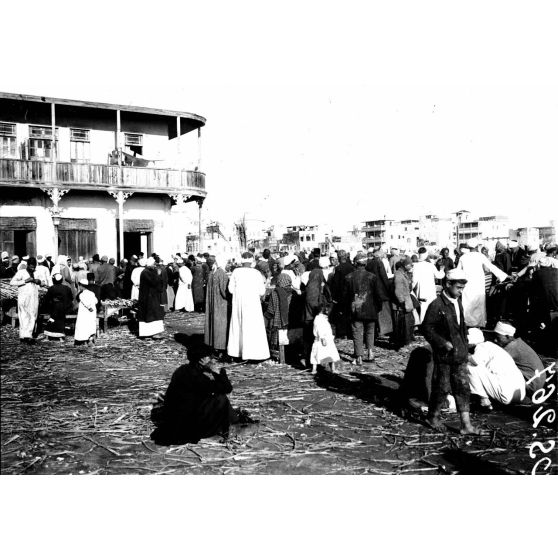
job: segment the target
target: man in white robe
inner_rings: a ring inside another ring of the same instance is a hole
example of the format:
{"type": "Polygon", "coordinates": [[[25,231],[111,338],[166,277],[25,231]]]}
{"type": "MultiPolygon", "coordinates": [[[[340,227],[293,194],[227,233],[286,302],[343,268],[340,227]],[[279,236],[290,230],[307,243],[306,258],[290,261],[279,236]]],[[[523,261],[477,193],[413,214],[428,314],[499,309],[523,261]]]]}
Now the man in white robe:
{"type": "Polygon", "coordinates": [[[462,296],[462,302],[464,309],[466,323],[468,327],[484,327],[487,321],[486,306],[486,290],[484,269],[488,269],[499,281],[503,281],[507,279],[508,275],[490,262],[486,256],[479,252],[471,251],[471,246],[463,245],[460,247],[462,254],[456,267],[464,271],[468,281],[462,296]]]}
{"type": "Polygon", "coordinates": [[[229,338],[227,348],[228,356],[251,360],[263,360],[268,359],[270,355],[260,297],[265,296],[265,283],[262,274],[256,269],[251,267],[253,260],[253,255],[247,252],[242,255],[242,266],[234,270],[230,278],[228,289],[232,295],[232,309],[229,330],[229,338]]]}
{"type": "Polygon", "coordinates": [[[491,409],[490,400],[496,401],[504,405],[520,403],[526,396],[526,384],[522,373],[516,365],[512,357],[501,347],[491,342],[485,342],[483,334],[478,328],[471,328],[468,337],[469,344],[476,346],[468,367],[469,375],[470,391],[481,398],[481,406],[491,409]]]}
{"type": "Polygon", "coordinates": [[[420,325],[430,304],[437,296],[435,279],[442,279],[445,275],[445,271],[437,269],[435,265],[429,260],[427,250],[424,246],[418,249],[419,261],[413,265],[413,288],[420,304],[420,312],[418,316],[418,320],[414,325],[420,325]]]}

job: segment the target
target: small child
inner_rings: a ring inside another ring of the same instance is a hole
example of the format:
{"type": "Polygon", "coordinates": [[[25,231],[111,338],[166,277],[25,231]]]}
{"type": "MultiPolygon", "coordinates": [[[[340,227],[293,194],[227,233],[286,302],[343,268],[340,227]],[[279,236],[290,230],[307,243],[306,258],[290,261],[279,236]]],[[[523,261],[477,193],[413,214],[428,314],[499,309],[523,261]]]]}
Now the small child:
{"type": "Polygon", "coordinates": [[[310,360],[312,367],[312,373],[316,373],[318,364],[325,366],[325,364],[330,363],[331,371],[335,373],[335,365],[340,359],[334,340],[334,336],[328,319],[326,305],[322,304],[319,311],[314,319],[313,326],[313,333],[315,338],[311,351],[310,360]]]}

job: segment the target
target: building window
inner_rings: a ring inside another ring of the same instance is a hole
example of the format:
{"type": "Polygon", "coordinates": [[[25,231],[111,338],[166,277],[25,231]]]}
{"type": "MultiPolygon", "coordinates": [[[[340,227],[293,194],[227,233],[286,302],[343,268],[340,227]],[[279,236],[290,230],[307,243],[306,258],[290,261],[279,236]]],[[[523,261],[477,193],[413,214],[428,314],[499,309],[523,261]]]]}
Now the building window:
{"type": "MultiPolygon", "coordinates": [[[[53,144],[52,137],[52,128],[47,126],[29,126],[29,158],[32,160],[47,160],[52,159],[52,148],[53,144]]],[[[58,138],[58,127],[55,131],[57,141],[58,138]]]]}
{"type": "Polygon", "coordinates": [[[90,130],[84,129],[78,129],[70,128],[70,140],[71,162],[90,161],[90,130]]]}
{"type": "Polygon", "coordinates": [[[8,123],[0,122],[0,158],[16,158],[16,126],[12,123],[8,123]]]}
{"type": "Polygon", "coordinates": [[[125,148],[130,151],[136,155],[142,155],[143,149],[143,135],[141,134],[125,133],[125,148]]]}

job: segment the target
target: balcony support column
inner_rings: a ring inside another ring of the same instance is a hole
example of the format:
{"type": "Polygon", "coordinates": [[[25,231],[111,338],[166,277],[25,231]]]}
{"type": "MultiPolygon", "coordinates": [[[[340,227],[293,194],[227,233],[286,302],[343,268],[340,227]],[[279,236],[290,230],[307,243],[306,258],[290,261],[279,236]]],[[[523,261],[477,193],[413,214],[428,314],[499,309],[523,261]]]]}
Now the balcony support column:
{"type": "Polygon", "coordinates": [[[202,253],[203,247],[202,226],[202,208],[204,200],[205,199],[198,199],[197,201],[199,208],[199,221],[198,225],[199,239],[199,252],[202,253]]]}
{"type": "Polygon", "coordinates": [[[124,256],[124,239],[123,208],[124,204],[127,199],[133,193],[119,191],[109,190],[110,195],[115,199],[118,205],[118,242],[117,259],[119,264],[124,256]]]}
{"type": "Polygon", "coordinates": [[[52,177],[54,183],[58,182],[57,181],[57,168],[56,163],[57,159],[56,144],[56,117],[55,104],[53,101],[51,104],[51,132],[52,136],[51,153],[51,159],[53,168],[52,177]]]}
{"type": "Polygon", "coordinates": [[[181,137],[181,127],[180,116],[177,116],[176,120],[177,132],[177,162],[179,166],[179,168],[183,168],[182,161],[181,137]]]}
{"type": "Polygon", "coordinates": [[[197,169],[195,170],[200,170],[201,168],[202,150],[201,139],[201,127],[197,128],[198,134],[198,162],[197,169]]]}
{"type": "Polygon", "coordinates": [[[52,188],[41,188],[50,198],[53,204],[49,209],[50,215],[51,213],[54,229],[54,241],[53,254],[55,261],[59,254],[59,227],[62,211],[59,206],[60,199],[70,190],[68,189],[60,189],[56,186],[52,188]]]}

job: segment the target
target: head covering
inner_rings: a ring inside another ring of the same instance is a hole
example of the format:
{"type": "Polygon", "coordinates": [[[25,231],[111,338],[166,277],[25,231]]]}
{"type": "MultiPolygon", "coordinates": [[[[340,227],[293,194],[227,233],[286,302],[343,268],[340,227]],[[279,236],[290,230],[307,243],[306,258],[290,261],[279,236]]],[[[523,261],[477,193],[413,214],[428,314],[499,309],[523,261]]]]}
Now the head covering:
{"type": "Polygon", "coordinates": [[[278,276],[277,281],[277,287],[284,288],[291,287],[292,285],[292,279],[290,275],[286,273],[282,273],[278,276]]]}
{"type": "Polygon", "coordinates": [[[363,254],[358,254],[355,258],[355,260],[354,260],[357,265],[366,265],[367,261],[368,263],[368,259],[367,255],[363,254]]]}
{"type": "Polygon", "coordinates": [[[79,284],[84,286],[88,286],[89,284],[89,282],[87,278],[82,278],[79,280],[79,284]]]}
{"type": "Polygon", "coordinates": [[[31,256],[27,255],[23,257],[22,260],[24,261],[28,261],[30,257],[31,256]]]}
{"type": "Polygon", "coordinates": [[[481,330],[477,328],[470,328],[468,332],[468,343],[471,345],[476,345],[484,342],[485,341],[484,336],[481,330]]]}
{"type": "Polygon", "coordinates": [[[108,256],[104,255],[101,257],[101,261],[108,262],[108,256]]]}
{"type": "Polygon", "coordinates": [[[285,267],[289,265],[293,262],[294,262],[296,258],[297,257],[291,254],[289,254],[282,258],[283,262],[283,266],[285,267]]]}
{"type": "Polygon", "coordinates": [[[39,264],[45,261],[45,260],[44,256],[40,255],[37,255],[37,261],[39,264]]]}
{"type": "Polygon", "coordinates": [[[19,263],[18,268],[17,266],[18,271],[21,270],[27,269],[27,263],[25,261],[21,261],[23,262],[19,263]]]}
{"type": "Polygon", "coordinates": [[[251,264],[253,261],[254,256],[253,255],[251,252],[244,252],[241,257],[241,262],[242,264],[249,263],[251,264]]]}
{"type": "Polygon", "coordinates": [[[151,266],[155,265],[155,258],[149,256],[145,262],[145,266],[151,266]]]}
{"type": "Polygon", "coordinates": [[[494,329],[494,332],[502,335],[509,336],[513,337],[514,336],[516,332],[516,328],[509,324],[499,321],[496,325],[494,329]]]}
{"type": "Polygon", "coordinates": [[[2,260],[10,258],[9,257],[9,255],[7,251],[2,251],[1,258],[2,260]]]}
{"type": "Polygon", "coordinates": [[[138,261],[138,257],[136,255],[132,255],[130,258],[131,261],[138,261]]]}
{"type": "Polygon", "coordinates": [[[60,265],[65,265],[67,264],[67,260],[65,255],[59,255],[57,258],[57,264],[60,265]]]}
{"type": "Polygon", "coordinates": [[[319,264],[320,268],[324,269],[329,267],[330,266],[330,262],[329,257],[325,256],[319,258],[319,264]]]}
{"type": "Polygon", "coordinates": [[[138,262],[139,266],[141,267],[145,267],[147,263],[145,258],[141,258],[138,262]]]}
{"type": "Polygon", "coordinates": [[[191,363],[195,363],[202,359],[202,358],[207,356],[211,356],[213,350],[208,346],[202,343],[199,343],[188,347],[187,352],[188,361],[191,363]]]}
{"type": "Polygon", "coordinates": [[[446,272],[446,280],[449,281],[453,281],[465,283],[467,282],[467,278],[465,273],[462,269],[455,268],[446,272]]]}
{"type": "Polygon", "coordinates": [[[14,255],[11,259],[12,262],[17,262],[15,263],[19,262],[20,259],[19,258],[17,255],[14,255]]]}
{"type": "Polygon", "coordinates": [[[82,261],[78,263],[78,268],[81,270],[85,270],[87,269],[87,265],[85,261],[82,261]]]}
{"type": "Polygon", "coordinates": [[[59,273],[55,273],[52,277],[53,282],[56,284],[57,284],[61,283],[63,278],[61,274],[59,273]]]}

